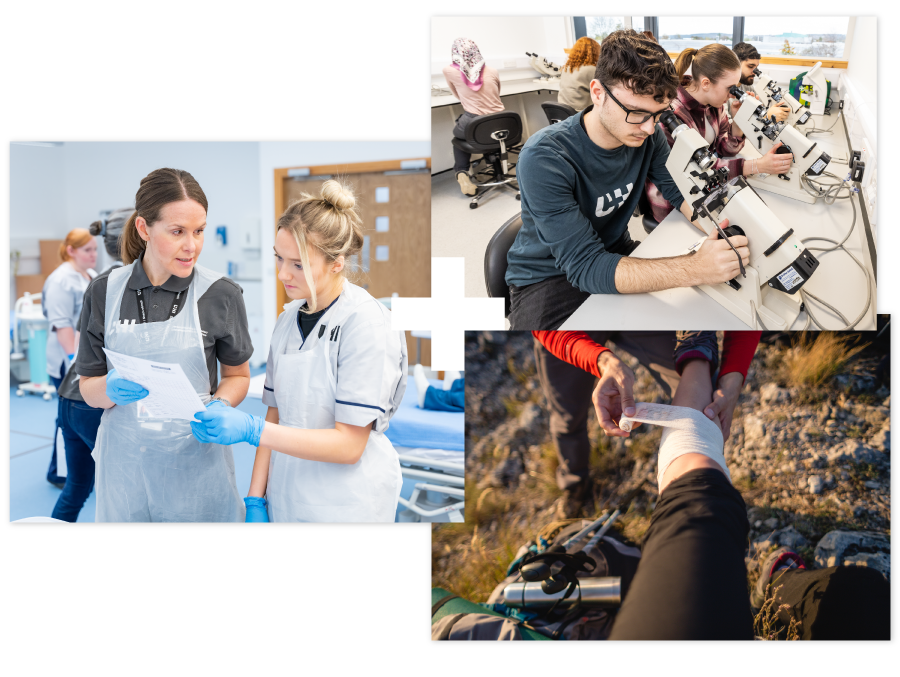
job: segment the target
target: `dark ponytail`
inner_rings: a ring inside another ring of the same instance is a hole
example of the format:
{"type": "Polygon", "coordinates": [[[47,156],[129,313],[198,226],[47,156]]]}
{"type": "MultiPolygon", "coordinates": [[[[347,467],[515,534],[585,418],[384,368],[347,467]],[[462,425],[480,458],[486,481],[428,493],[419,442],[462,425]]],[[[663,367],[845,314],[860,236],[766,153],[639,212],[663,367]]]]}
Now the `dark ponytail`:
{"type": "Polygon", "coordinates": [[[723,44],[713,43],[699,49],[687,48],[680,53],[675,62],[676,73],[682,86],[686,84],[687,80],[685,74],[690,67],[693,80],[698,83],[702,77],[706,77],[714,84],[728,71],[738,70],[742,67],[740,61],[735,53],[723,44]]]}

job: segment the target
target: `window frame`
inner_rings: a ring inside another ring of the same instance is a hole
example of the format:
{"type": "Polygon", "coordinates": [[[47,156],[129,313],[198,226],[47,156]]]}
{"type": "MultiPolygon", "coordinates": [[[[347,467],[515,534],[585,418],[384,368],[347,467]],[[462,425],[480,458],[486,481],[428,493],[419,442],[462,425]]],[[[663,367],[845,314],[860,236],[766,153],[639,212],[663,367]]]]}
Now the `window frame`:
{"type": "MultiPolygon", "coordinates": [[[[821,60],[822,68],[847,69],[849,64],[848,54],[841,58],[819,58],[804,56],[761,56],[760,64],[786,65],[806,67],[811,67],[821,60]]],[[[737,44],[744,41],[745,17],[733,17],[732,45],[737,44]]],[[[575,40],[586,36],[586,16],[574,16],[573,23],[575,40]]],[[[645,20],[658,42],[659,39],[659,16],[644,16],[645,20]]],[[[854,17],[850,16],[847,28],[847,44],[852,43],[852,37],[854,26],[854,17]]],[[[678,57],[678,52],[667,52],[673,60],[678,57]]]]}

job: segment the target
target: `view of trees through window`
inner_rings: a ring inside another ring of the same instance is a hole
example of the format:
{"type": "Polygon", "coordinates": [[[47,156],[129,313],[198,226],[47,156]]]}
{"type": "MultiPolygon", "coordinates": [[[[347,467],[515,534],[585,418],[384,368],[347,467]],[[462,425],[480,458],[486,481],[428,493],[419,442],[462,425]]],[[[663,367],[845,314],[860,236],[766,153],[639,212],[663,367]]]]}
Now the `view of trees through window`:
{"type": "Polygon", "coordinates": [[[731,47],[732,43],[734,22],[732,17],[659,17],[658,23],[659,33],[659,42],[668,52],[680,52],[688,47],[698,49],[708,44],[719,43],[731,47]]]}
{"type": "MultiPolygon", "coordinates": [[[[847,58],[844,53],[849,17],[745,17],[743,41],[753,44],[762,56],[788,56],[822,58],[847,58]]],[[[734,24],[733,17],[658,17],[658,38],[661,45],[669,52],[679,52],[688,47],[699,48],[707,44],[718,43],[732,47],[734,24]]],[[[628,26],[628,17],[586,17],[587,35],[601,42],[612,32],[628,26]]],[[[632,27],[639,31],[644,30],[644,17],[630,17],[632,27]]]]}
{"type": "Polygon", "coordinates": [[[621,30],[625,28],[625,17],[585,17],[586,21],[587,36],[601,42],[611,33],[617,30],[621,30]]]}
{"type": "Polygon", "coordinates": [[[823,58],[843,58],[849,17],[746,17],[744,27],[744,41],[753,44],[762,56],[789,56],[823,58]]]}

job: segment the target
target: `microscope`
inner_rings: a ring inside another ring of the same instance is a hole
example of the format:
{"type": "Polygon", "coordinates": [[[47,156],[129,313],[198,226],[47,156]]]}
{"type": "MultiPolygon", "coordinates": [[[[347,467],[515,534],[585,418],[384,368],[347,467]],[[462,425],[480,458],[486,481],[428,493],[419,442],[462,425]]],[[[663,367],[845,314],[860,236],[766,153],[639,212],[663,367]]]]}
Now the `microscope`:
{"type": "Polygon", "coordinates": [[[534,79],[534,82],[544,82],[561,78],[560,67],[535,53],[526,52],[526,56],[530,57],[530,64],[532,68],[541,74],[541,77],[534,79]]]}
{"type": "Polygon", "coordinates": [[[773,78],[756,68],[753,72],[756,77],[751,88],[761,101],[770,103],[767,108],[776,103],[785,103],[790,109],[790,113],[785,123],[792,125],[803,125],[810,119],[811,115],[810,111],[787,91],[781,89],[773,78]]]}
{"type": "MultiPolygon", "coordinates": [[[[717,157],[700,134],[679,120],[670,110],[659,119],[675,140],[665,166],[684,197],[692,207],[702,229],[708,234],[716,230],[720,238],[728,242],[737,253],[729,238],[738,235],[745,235],[749,241],[750,259],[746,268],[742,263],[740,276],[725,283],[699,286],[701,290],[725,307],[747,325],[755,328],[760,324],[770,330],[788,330],[802,310],[802,303],[797,293],[818,267],[819,262],[806,248],[791,228],[787,228],[768,207],[743,176],[728,180],[727,168],[715,169],[717,157]],[[729,226],[722,229],[719,223],[727,217],[729,226]]],[[[696,251],[706,238],[689,247],[689,252],[696,251]]]]}
{"type": "Polygon", "coordinates": [[[776,175],[754,175],[748,178],[749,183],[757,188],[812,204],[816,202],[817,197],[806,191],[802,184],[802,177],[811,177],[820,176],[825,170],[831,160],[831,156],[816,146],[817,142],[813,141],[797,130],[786,121],[779,123],[774,116],[766,118],[767,106],[748,93],[735,86],[731,86],[730,92],[741,104],[740,108],[734,115],[734,121],[744,133],[748,142],[762,155],[766,154],[771,148],[779,142],[783,144],[776,152],[793,154],[793,161],[788,172],[776,175]]]}
{"type": "Polygon", "coordinates": [[[818,61],[803,77],[800,88],[800,93],[806,104],[810,112],[815,115],[824,115],[827,103],[828,83],[822,71],[822,62],[818,61]]]}

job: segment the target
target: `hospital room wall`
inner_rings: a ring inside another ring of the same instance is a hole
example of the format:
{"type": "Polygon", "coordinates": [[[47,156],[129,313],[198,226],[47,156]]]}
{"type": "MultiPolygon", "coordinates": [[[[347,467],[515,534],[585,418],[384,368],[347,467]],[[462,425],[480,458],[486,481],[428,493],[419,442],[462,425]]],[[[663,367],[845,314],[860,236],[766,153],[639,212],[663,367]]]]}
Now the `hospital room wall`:
{"type": "Polygon", "coordinates": [[[38,244],[38,239],[55,239],[59,237],[59,224],[65,222],[64,191],[63,150],[62,146],[28,146],[21,144],[10,144],[10,250],[19,252],[21,257],[16,271],[11,263],[9,289],[11,310],[16,298],[15,275],[36,275],[40,273],[40,254],[38,244]]]}
{"type": "Polygon", "coordinates": [[[256,188],[257,156],[255,143],[182,143],[174,142],[84,143],[65,143],[66,211],[68,225],[84,227],[98,217],[98,210],[131,206],[141,179],[155,169],[168,166],[189,171],[201,185],[208,199],[209,207],[203,252],[200,261],[205,267],[227,275],[229,261],[242,262],[245,257],[238,244],[237,231],[248,221],[255,223],[259,213],[259,198],[256,188]],[[227,244],[223,246],[216,241],[216,227],[222,225],[227,227],[227,244]]]}
{"type": "MultiPolygon", "coordinates": [[[[131,206],[141,178],[154,169],[165,166],[180,168],[191,172],[203,188],[209,202],[208,229],[200,261],[202,265],[227,275],[229,260],[241,263],[249,278],[235,278],[243,289],[255,352],[253,363],[264,363],[267,353],[257,347],[268,344],[268,338],[263,332],[259,252],[245,252],[239,247],[238,236],[241,227],[259,228],[260,218],[258,143],[224,142],[197,143],[141,142],[112,143],[90,142],[67,142],[59,146],[47,147],[12,144],[11,152],[11,248],[22,250],[23,257],[20,274],[47,273],[39,270],[37,241],[41,239],[62,239],[71,228],[84,227],[99,218],[99,211],[131,206]],[[218,225],[227,225],[228,242],[223,247],[216,242],[215,229],[218,225]],[[247,262],[256,258],[256,270],[248,269],[247,262]]],[[[104,251],[97,265],[102,268],[108,261],[104,251]]]]}
{"type": "MultiPolygon", "coordinates": [[[[275,207],[274,200],[274,170],[278,168],[301,167],[389,160],[428,158],[432,152],[430,140],[415,141],[320,142],[262,142],[258,143],[259,191],[261,203],[262,225],[260,243],[262,254],[261,310],[264,330],[263,361],[268,353],[268,345],[276,322],[276,274],[273,256],[269,255],[274,245],[275,207]]],[[[254,340],[254,360],[261,349],[254,340]]],[[[421,253],[430,257],[431,251],[421,253]]]]}

